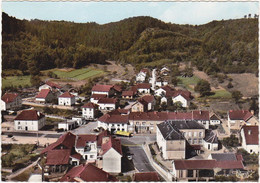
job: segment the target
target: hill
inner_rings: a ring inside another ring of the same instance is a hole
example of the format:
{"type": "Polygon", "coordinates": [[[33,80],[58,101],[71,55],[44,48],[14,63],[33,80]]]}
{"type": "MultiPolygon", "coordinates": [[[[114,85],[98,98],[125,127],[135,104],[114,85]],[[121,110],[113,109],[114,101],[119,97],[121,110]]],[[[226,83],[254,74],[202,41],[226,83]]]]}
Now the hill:
{"type": "Polygon", "coordinates": [[[121,63],[130,63],[136,66],[145,63],[158,63],[162,60],[172,63],[187,61],[191,61],[196,66],[207,73],[212,73],[222,71],[226,73],[258,72],[258,19],[243,19],[220,21],[214,21],[204,25],[197,26],[172,24],[166,23],[154,18],[142,16],[125,19],[120,21],[101,25],[93,22],[87,23],[77,23],[61,21],[20,20],[3,13],[3,22],[2,65],[3,69],[18,69],[29,74],[36,75],[41,70],[56,68],[67,67],[81,68],[92,63],[104,64],[107,59],[116,60],[121,63]]]}

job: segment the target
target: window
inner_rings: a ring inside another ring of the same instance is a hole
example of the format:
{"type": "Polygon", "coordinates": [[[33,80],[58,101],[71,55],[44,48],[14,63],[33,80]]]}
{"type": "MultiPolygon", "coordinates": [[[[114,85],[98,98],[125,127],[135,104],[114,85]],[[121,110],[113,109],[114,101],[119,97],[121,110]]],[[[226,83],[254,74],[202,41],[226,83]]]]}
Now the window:
{"type": "Polygon", "coordinates": [[[193,143],[192,142],[191,138],[188,139],[189,144],[193,143]]]}
{"type": "Polygon", "coordinates": [[[146,125],[146,122],[142,122],[142,125],[146,125]]]}
{"type": "Polygon", "coordinates": [[[91,157],[93,160],[94,156],[95,155],[90,155],[90,159],[91,157]]]}
{"type": "Polygon", "coordinates": [[[196,143],[198,142],[196,138],[193,140],[194,144],[198,144],[196,143]]]}
{"type": "Polygon", "coordinates": [[[192,132],[189,132],[189,137],[191,137],[192,136],[192,132]]]}
{"type": "Polygon", "coordinates": [[[182,178],[183,176],[183,171],[181,170],[179,170],[179,177],[182,178]]]}
{"type": "Polygon", "coordinates": [[[199,142],[199,144],[202,144],[202,139],[200,137],[199,142]]]}
{"type": "Polygon", "coordinates": [[[188,170],[187,169],[188,173],[187,177],[193,177],[193,170],[188,170]]]}
{"type": "Polygon", "coordinates": [[[194,137],[197,137],[197,132],[194,132],[194,137]]]}
{"type": "Polygon", "coordinates": [[[18,122],[18,126],[19,125],[22,123],[18,122]]]}
{"type": "Polygon", "coordinates": [[[202,134],[204,133],[200,132],[199,133],[199,137],[202,137],[202,134]]]}
{"type": "Polygon", "coordinates": [[[139,122],[136,122],[136,125],[139,125],[139,122]]]}

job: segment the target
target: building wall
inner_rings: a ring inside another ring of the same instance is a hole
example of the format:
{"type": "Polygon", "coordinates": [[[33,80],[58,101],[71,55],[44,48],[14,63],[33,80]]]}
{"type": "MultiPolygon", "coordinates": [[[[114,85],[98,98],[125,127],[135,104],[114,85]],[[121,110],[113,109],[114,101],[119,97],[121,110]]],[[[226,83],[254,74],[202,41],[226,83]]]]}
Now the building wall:
{"type": "Polygon", "coordinates": [[[133,96],[122,96],[123,99],[133,99],[133,96]]]}
{"type": "Polygon", "coordinates": [[[219,120],[210,120],[210,125],[216,125],[221,123],[221,121],[219,120]]]}
{"type": "Polygon", "coordinates": [[[96,91],[92,91],[92,94],[104,94],[108,96],[109,94],[109,92],[96,91]]]}
{"type": "Polygon", "coordinates": [[[98,102],[98,100],[96,100],[93,98],[91,98],[90,101],[91,102],[95,104],[99,103],[98,102]]]}
{"type": "Polygon", "coordinates": [[[136,81],[144,82],[146,77],[146,73],[140,72],[136,77],[136,81]]]}
{"type": "Polygon", "coordinates": [[[106,152],[103,156],[102,167],[103,165],[103,170],[109,173],[120,173],[121,171],[121,157],[122,157],[117,151],[112,148],[106,152]]]}
{"type": "Polygon", "coordinates": [[[166,97],[162,97],[161,100],[161,104],[164,103],[168,104],[166,103],[168,102],[166,97]]]}
{"type": "Polygon", "coordinates": [[[254,115],[252,118],[251,118],[247,121],[247,125],[258,125],[259,122],[258,121],[254,115]]]}
{"type": "Polygon", "coordinates": [[[14,120],[14,129],[18,131],[22,130],[31,131],[37,131],[42,128],[45,124],[45,117],[44,117],[39,120],[14,120]]]}
{"type": "Polygon", "coordinates": [[[180,102],[182,103],[182,107],[188,107],[189,106],[189,102],[183,97],[180,95],[176,96],[178,97],[172,98],[173,103],[180,102]]]}
{"type": "Polygon", "coordinates": [[[97,143],[96,141],[94,142],[88,142],[87,141],[86,146],[90,147],[90,150],[85,151],[84,148],[85,147],[76,147],[75,145],[75,148],[76,152],[77,152],[82,155],[83,159],[87,160],[88,162],[92,162],[96,160],[97,160],[97,154],[98,150],[97,147],[97,143]]]}
{"type": "Polygon", "coordinates": [[[259,153],[259,145],[247,145],[246,142],[244,131],[244,129],[242,129],[241,132],[241,136],[242,142],[241,143],[243,148],[249,153],[259,153]]]}
{"type": "Polygon", "coordinates": [[[17,96],[15,100],[13,102],[5,103],[5,102],[1,100],[1,108],[2,106],[1,110],[11,110],[22,106],[22,101],[20,96],[17,96]]]}
{"type": "Polygon", "coordinates": [[[127,131],[128,129],[128,128],[127,124],[123,123],[105,123],[98,121],[98,127],[101,127],[105,129],[106,130],[110,131],[114,129],[116,131],[127,131]]]}
{"type": "Polygon", "coordinates": [[[52,87],[46,84],[43,85],[39,87],[39,91],[41,91],[43,89],[48,89],[52,90],[52,87]]]}
{"type": "Polygon", "coordinates": [[[161,96],[166,94],[166,91],[163,89],[161,88],[155,91],[155,96],[161,96]]]}
{"type": "Polygon", "coordinates": [[[139,93],[144,94],[149,94],[150,93],[150,89],[144,89],[141,88],[137,89],[139,93]]]}
{"type": "Polygon", "coordinates": [[[59,101],[59,105],[63,105],[70,106],[75,104],[75,97],[71,98],[67,98],[59,97],[58,99],[59,101]]]}
{"type": "Polygon", "coordinates": [[[144,110],[144,105],[139,102],[138,102],[132,106],[131,111],[132,112],[144,112],[145,108],[144,110]]]}
{"type": "Polygon", "coordinates": [[[112,110],[116,109],[116,105],[114,104],[106,104],[98,103],[99,107],[99,110],[112,110]]]}
{"type": "Polygon", "coordinates": [[[95,112],[94,108],[82,108],[82,116],[87,119],[94,119],[95,117],[95,112]]]}
{"type": "Polygon", "coordinates": [[[203,147],[211,151],[217,151],[218,149],[218,143],[210,143],[203,140],[203,147]]]}
{"type": "Polygon", "coordinates": [[[189,144],[194,145],[203,145],[203,139],[205,136],[205,129],[180,129],[181,132],[183,132],[183,134],[186,139],[189,143],[189,144]]]}
{"type": "Polygon", "coordinates": [[[156,129],[157,127],[156,125],[162,122],[163,122],[163,120],[161,121],[154,121],[148,120],[150,121],[144,120],[129,120],[130,127],[131,125],[133,130],[132,132],[145,133],[156,133],[156,129]]]}

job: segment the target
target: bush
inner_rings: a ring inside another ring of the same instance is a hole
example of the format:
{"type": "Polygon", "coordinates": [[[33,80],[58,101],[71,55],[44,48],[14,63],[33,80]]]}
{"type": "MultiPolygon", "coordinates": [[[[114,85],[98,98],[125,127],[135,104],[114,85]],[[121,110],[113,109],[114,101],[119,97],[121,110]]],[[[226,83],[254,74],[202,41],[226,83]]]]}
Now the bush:
{"type": "Polygon", "coordinates": [[[258,164],[258,155],[254,153],[252,154],[248,153],[245,149],[241,148],[243,149],[239,149],[238,148],[237,153],[242,155],[244,160],[244,162],[246,165],[251,164],[258,164]]]}
{"type": "Polygon", "coordinates": [[[224,146],[228,148],[235,147],[239,146],[240,144],[239,143],[239,139],[234,135],[232,135],[229,137],[224,138],[222,142],[224,146]]]}

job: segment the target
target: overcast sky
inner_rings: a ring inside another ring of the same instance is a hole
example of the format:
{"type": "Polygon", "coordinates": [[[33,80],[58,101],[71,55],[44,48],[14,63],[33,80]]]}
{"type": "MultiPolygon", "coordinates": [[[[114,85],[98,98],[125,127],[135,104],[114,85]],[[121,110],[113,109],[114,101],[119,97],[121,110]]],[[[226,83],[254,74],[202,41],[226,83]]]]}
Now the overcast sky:
{"type": "Polygon", "coordinates": [[[204,24],[214,20],[221,20],[242,18],[247,14],[259,14],[259,5],[258,1],[252,2],[249,2],[2,2],[2,11],[19,19],[25,19],[30,20],[30,19],[53,20],[63,20],[83,23],[88,22],[95,22],[102,24],[118,21],[128,17],[139,16],[150,16],[168,22],[180,24],[204,24]]]}

